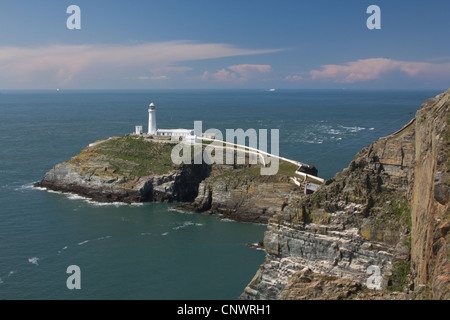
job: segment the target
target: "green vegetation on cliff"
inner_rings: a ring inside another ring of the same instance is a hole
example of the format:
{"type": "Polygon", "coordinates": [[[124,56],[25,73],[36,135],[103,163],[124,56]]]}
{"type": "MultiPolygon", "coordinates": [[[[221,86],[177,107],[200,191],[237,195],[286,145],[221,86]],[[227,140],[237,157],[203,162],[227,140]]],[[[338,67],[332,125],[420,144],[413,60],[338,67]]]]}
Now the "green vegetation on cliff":
{"type": "Polygon", "coordinates": [[[158,143],[146,140],[142,137],[128,136],[121,136],[123,137],[113,138],[108,140],[95,146],[95,151],[107,157],[111,166],[115,173],[120,174],[126,174],[130,176],[137,177],[153,174],[165,174],[178,167],[172,163],[171,154],[173,144],[167,143],[158,143]]]}

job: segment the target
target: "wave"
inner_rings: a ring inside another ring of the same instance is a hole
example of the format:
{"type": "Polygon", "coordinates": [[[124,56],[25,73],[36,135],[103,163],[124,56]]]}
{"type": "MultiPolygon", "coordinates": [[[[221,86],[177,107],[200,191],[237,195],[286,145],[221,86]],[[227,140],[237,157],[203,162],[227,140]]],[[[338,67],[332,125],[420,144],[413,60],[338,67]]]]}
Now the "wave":
{"type": "Polygon", "coordinates": [[[190,215],[194,213],[184,211],[180,209],[173,208],[169,208],[166,210],[179,213],[186,214],[190,215]]]}
{"type": "Polygon", "coordinates": [[[327,132],[328,134],[333,135],[340,135],[344,134],[341,130],[337,129],[329,129],[327,132]]]}
{"type": "Polygon", "coordinates": [[[33,182],[31,183],[27,183],[18,187],[16,187],[12,190],[17,191],[18,191],[22,192],[27,190],[38,189],[44,189],[46,188],[36,187],[33,185],[37,182],[33,182]]]}
{"type": "Polygon", "coordinates": [[[44,187],[34,186],[33,185],[33,189],[37,190],[46,191],[50,191],[48,189],[44,187]]]}
{"type": "Polygon", "coordinates": [[[346,127],[344,126],[342,127],[352,133],[356,133],[363,130],[366,130],[366,128],[362,127],[355,126],[353,127],[346,127]]]}
{"type": "Polygon", "coordinates": [[[129,205],[129,204],[122,202],[101,202],[95,201],[91,199],[87,199],[84,201],[91,205],[96,207],[111,206],[118,207],[125,206],[129,205]]]}
{"type": "Polygon", "coordinates": [[[84,244],[90,242],[90,240],[87,240],[83,241],[77,244],[79,245],[79,246],[84,244]]]}
{"type": "Polygon", "coordinates": [[[265,249],[259,246],[261,245],[258,243],[251,243],[253,244],[249,245],[250,247],[256,249],[254,250],[265,251],[265,249]]]}
{"type": "Polygon", "coordinates": [[[308,140],[304,141],[305,143],[314,144],[322,144],[323,142],[323,140],[321,139],[314,139],[312,140],[308,140]]]}
{"type": "Polygon", "coordinates": [[[68,246],[64,246],[61,250],[58,250],[58,254],[59,254],[63,251],[68,249],[68,246]]]}
{"type": "Polygon", "coordinates": [[[103,240],[111,238],[113,236],[102,236],[104,237],[100,237],[96,239],[94,240],[96,241],[103,240]]]}
{"type": "Polygon", "coordinates": [[[73,200],[77,201],[80,200],[86,203],[96,207],[105,206],[112,206],[116,207],[125,206],[143,206],[145,203],[135,203],[117,202],[119,201],[113,202],[102,202],[96,201],[91,198],[79,195],[74,193],[68,192],[57,191],[53,190],[43,187],[36,187],[33,182],[32,184],[28,184],[16,189],[20,190],[27,189],[34,189],[39,190],[46,191],[50,193],[59,194],[66,196],[69,200],[73,200]]]}
{"type": "Polygon", "coordinates": [[[67,193],[64,195],[66,195],[68,199],[73,200],[89,200],[88,198],[75,194],[71,193],[67,193]]]}
{"type": "Polygon", "coordinates": [[[183,224],[172,228],[174,230],[176,230],[191,226],[203,226],[203,224],[199,223],[195,223],[191,221],[185,221],[183,224]]]}
{"type": "Polygon", "coordinates": [[[29,258],[28,261],[28,262],[32,264],[39,265],[38,262],[39,258],[35,257],[31,257],[33,258],[29,258]]]}

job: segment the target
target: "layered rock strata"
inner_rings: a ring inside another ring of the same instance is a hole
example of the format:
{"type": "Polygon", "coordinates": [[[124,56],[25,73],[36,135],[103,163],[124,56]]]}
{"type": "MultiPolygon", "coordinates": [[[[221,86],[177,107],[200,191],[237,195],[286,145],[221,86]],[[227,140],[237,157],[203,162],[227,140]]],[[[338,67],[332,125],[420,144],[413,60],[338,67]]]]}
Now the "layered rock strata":
{"type": "Polygon", "coordinates": [[[190,203],[186,203],[176,207],[181,210],[192,212],[199,212],[211,214],[220,214],[227,218],[239,221],[262,223],[267,223],[272,216],[282,211],[292,197],[300,192],[298,187],[290,180],[288,175],[279,174],[271,176],[259,176],[259,168],[245,168],[235,169],[225,166],[214,166],[211,171],[211,175],[200,183],[198,195],[194,201],[190,203]]]}
{"type": "Polygon", "coordinates": [[[380,139],[361,150],[347,168],[328,181],[315,194],[290,201],[281,212],[270,219],[264,238],[264,246],[267,253],[265,261],[242,294],[240,299],[314,299],[320,297],[320,292],[334,292],[335,298],[349,298],[364,287],[385,289],[383,298],[399,298],[421,298],[448,299],[449,278],[448,203],[449,168],[448,163],[448,133],[450,90],[433,99],[427,100],[418,111],[415,119],[390,136],[380,139]],[[329,288],[339,284],[341,278],[347,281],[341,294],[336,294],[336,288],[329,288]],[[312,282],[316,283],[315,290],[310,290],[312,282]],[[323,281],[324,276],[334,278],[323,281]],[[307,271],[309,277],[301,276],[307,271]]]}

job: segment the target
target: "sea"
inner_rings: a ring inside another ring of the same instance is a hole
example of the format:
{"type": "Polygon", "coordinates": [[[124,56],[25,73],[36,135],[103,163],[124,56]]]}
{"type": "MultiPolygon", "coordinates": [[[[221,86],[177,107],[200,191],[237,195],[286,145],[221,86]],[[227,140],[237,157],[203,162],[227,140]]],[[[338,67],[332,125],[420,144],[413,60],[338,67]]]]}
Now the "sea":
{"type": "Polygon", "coordinates": [[[328,179],[346,167],[360,149],[374,141],[399,129],[412,118],[423,101],[438,94],[440,90],[416,91],[307,90],[262,90],[180,90],[0,91],[0,300],[220,300],[237,299],[265,259],[265,252],[248,246],[262,240],[266,229],[265,225],[230,221],[217,215],[189,214],[173,210],[174,203],[125,204],[121,203],[103,204],[72,194],[64,194],[33,187],[53,166],[70,159],[95,140],[132,133],[136,125],[147,125],[149,102],[155,102],[158,128],[193,128],[195,121],[202,121],[203,130],[218,129],[225,134],[227,129],[267,129],[269,136],[273,129],[278,129],[279,155],[317,167],[320,177],[328,179]],[[78,271],[72,271],[71,266],[76,266],[78,271]],[[80,288],[73,288],[75,282],[80,288]]]}

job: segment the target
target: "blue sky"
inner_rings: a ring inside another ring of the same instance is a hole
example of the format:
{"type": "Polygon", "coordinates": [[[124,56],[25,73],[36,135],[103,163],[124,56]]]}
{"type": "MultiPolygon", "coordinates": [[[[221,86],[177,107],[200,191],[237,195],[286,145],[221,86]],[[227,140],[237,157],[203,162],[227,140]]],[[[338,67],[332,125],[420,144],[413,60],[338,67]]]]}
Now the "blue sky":
{"type": "Polygon", "coordinates": [[[450,10],[450,2],[445,0],[418,1],[352,0],[339,1],[325,0],[308,1],[294,0],[226,0],[106,0],[41,0],[2,0],[0,6],[0,89],[133,89],[222,88],[299,88],[398,89],[444,89],[450,86],[450,22],[447,15],[450,10]],[[69,30],[66,26],[67,15],[66,10],[69,5],[78,5],[81,9],[81,30],[69,30]],[[373,4],[381,8],[381,30],[370,30],[366,27],[367,7],[373,4]]]}

